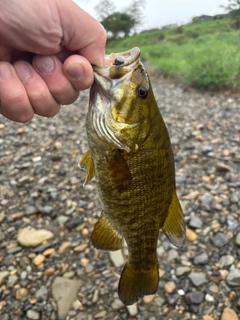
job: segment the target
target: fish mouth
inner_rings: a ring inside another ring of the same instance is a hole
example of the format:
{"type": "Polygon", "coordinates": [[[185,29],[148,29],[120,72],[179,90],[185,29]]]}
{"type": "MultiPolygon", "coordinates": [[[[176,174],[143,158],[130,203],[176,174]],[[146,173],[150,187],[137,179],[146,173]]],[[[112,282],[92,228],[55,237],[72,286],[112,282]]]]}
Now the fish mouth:
{"type": "Polygon", "coordinates": [[[101,77],[107,79],[111,80],[115,80],[119,79],[125,75],[129,71],[135,69],[135,66],[139,64],[140,50],[138,47],[135,47],[128,51],[117,53],[112,53],[108,55],[105,55],[105,62],[106,66],[104,68],[96,67],[98,66],[93,66],[95,81],[101,85],[102,84],[101,77]]]}

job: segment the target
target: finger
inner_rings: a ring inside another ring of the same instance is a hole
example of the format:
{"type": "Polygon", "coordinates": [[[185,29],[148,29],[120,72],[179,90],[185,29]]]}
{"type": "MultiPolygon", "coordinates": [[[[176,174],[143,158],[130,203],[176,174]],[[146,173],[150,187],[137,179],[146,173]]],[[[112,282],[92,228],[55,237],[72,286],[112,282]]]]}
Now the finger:
{"type": "Polygon", "coordinates": [[[63,33],[61,45],[71,51],[74,51],[85,57],[91,64],[97,65],[100,67],[104,67],[105,63],[104,59],[106,40],[106,32],[102,25],[96,20],[72,1],[71,3],[62,1],[58,3],[59,7],[60,20],[62,25],[63,33]]]}
{"type": "Polygon", "coordinates": [[[74,88],[77,90],[84,90],[90,87],[94,81],[94,77],[92,67],[86,58],[83,57],[79,55],[70,55],[64,62],[63,67],[63,71],[66,76],[69,80],[74,88]]]}
{"type": "Polygon", "coordinates": [[[36,71],[46,83],[50,92],[55,99],[57,101],[61,104],[70,104],[74,102],[78,98],[79,92],[72,85],[68,78],[64,75],[63,71],[62,64],[58,58],[54,56],[35,56],[32,63],[36,71]]]}
{"type": "Polygon", "coordinates": [[[0,62],[0,113],[11,120],[24,123],[29,121],[33,118],[34,113],[27,94],[25,89],[23,85],[19,79],[12,65],[6,62],[0,62]]]}
{"type": "Polygon", "coordinates": [[[58,113],[60,109],[60,105],[54,98],[49,90],[48,86],[45,82],[28,62],[24,61],[19,61],[14,63],[14,66],[16,73],[24,86],[30,102],[35,113],[42,116],[48,117],[52,117],[58,113]]]}

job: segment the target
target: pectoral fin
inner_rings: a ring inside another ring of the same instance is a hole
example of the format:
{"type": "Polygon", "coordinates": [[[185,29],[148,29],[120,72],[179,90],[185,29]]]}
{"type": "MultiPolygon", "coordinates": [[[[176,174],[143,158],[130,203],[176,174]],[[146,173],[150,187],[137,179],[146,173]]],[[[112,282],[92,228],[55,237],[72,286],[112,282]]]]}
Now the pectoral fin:
{"type": "Polygon", "coordinates": [[[165,234],[171,243],[178,247],[182,247],[184,245],[185,239],[185,234],[186,230],[182,210],[176,192],[174,192],[172,198],[170,206],[168,212],[168,214],[164,222],[162,229],[165,234]]]}
{"type": "Polygon", "coordinates": [[[112,251],[121,249],[123,239],[120,234],[116,231],[108,220],[105,216],[103,210],[100,218],[95,225],[91,237],[92,242],[95,248],[103,250],[108,250],[112,251]]]}
{"type": "Polygon", "coordinates": [[[88,182],[90,182],[93,177],[94,177],[95,173],[95,168],[94,164],[90,151],[87,151],[83,156],[80,161],[79,163],[79,167],[87,170],[86,177],[83,185],[85,186],[88,182]]]}

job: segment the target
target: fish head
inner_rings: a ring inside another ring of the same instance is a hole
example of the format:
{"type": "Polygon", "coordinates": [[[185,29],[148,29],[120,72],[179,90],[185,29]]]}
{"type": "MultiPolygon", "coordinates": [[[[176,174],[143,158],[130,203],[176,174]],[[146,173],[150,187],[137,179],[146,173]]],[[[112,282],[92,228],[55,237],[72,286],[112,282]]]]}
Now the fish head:
{"type": "Polygon", "coordinates": [[[153,97],[152,91],[148,75],[143,65],[140,60],[140,49],[136,47],[129,51],[118,53],[113,53],[105,57],[106,63],[106,67],[102,68],[94,66],[94,83],[91,88],[90,93],[90,122],[94,128],[98,136],[118,148],[128,152],[137,150],[139,146],[144,140],[148,134],[150,126],[149,119],[149,106],[153,97]]]}

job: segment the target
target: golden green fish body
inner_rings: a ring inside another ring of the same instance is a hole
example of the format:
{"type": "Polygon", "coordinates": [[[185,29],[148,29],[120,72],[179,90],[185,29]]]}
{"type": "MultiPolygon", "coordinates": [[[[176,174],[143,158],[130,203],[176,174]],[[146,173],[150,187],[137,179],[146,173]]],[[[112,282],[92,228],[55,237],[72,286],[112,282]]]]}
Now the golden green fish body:
{"type": "Polygon", "coordinates": [[[185,227],[181,208],[175,191],[175,176],[173,156],[169,136],[165,125],[158,108],[147,73],[139,58],[140,52],[137,47],[127,52],[116,54],[112,54],[107,57],[108,66],[103,69],[95,68],[95,81],[91,89],[89,109],[87,120],[87,131],[89,150],[82,158],[80,165],[87,169],[86,184],[95,174],[99,196],[104,210],[92,233],[92,242],[96,248],[108,250],[118,250],[122,244],[122,237],[126,240],[129,252],[129,257],[122,273],[119,285],[119,297],[126,304],[132,304],[144,295],[156,292],[159,280],[156,250],[159,231],[161,228],[172,243],[178,246],[182,246],[185,238],[185,227]]]}

